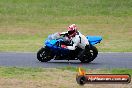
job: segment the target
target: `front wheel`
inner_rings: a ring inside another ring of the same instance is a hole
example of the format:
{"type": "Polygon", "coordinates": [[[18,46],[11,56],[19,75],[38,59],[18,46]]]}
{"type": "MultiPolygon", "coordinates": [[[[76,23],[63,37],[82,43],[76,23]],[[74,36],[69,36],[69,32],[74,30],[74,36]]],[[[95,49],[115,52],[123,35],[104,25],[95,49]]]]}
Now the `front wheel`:
{"type": "Polygon", "coordinates": [[[83,63],[88,63],[92,61],[97,57],[98,53],[98,51],[96,47],[94,46],[90,46],[89,50],[90,48],[89,52],[90,50],[90,53],[86,52],[80,56],[79,60],[83,63]]]}
{"type": "Polygon", "coordinates": [[[37,59],[42,62],[47,62],[49,61],[54,57],[52,56],[50,51],[46,50],[47,49],[42,47],[37,53],[37,59]]]}

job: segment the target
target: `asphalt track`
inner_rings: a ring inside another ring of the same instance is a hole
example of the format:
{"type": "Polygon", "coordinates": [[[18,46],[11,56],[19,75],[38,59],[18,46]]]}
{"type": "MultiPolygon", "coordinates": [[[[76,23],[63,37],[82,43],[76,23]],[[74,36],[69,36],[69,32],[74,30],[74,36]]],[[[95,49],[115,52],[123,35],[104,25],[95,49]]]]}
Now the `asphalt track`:
{"type": "Polygon", "coordinates": [[[36,57],[36,53],[22,53],[18,52],[20,53],[10,52],[1,52],[0,55],[0,66],[4,66],[17,67],[39,67],[54,68],[59,67],[72,66],[76,66],[74,67],[82,65],[83,67],[92,68],[98,68],[96,69],[105,68],[132,68],[132,53],[99,53],[98,56],[93,62],[85,64],[80,63],[80,61],[78,60],[66,61],[68,60],[52,60],[49,62],[43,63],[38,61],[36,57]]]}

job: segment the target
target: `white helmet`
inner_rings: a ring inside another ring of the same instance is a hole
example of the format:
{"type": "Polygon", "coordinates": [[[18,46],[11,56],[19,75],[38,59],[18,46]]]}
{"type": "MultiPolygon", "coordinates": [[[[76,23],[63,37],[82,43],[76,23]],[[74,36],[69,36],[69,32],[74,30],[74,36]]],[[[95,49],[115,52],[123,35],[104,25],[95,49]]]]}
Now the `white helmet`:
{"type": "Polygon", "coordinates": [[[69,36],[73,37],[74,36],[76,35],[77,31],[77,26],[74,24],[70,25],[68,28],[68,32],[69,36]]]}

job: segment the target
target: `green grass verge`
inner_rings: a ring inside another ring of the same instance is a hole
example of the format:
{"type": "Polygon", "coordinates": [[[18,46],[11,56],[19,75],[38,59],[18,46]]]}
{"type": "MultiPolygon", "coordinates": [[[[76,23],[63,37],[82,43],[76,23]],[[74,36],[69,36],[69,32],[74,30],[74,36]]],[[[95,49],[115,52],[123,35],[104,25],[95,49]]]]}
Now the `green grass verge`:
{"type": "Polygon", "coordinates": [[[132,24],[132,0],[0,0],[0,51],[31,51],[36,52],[43,44],[43,40],[50,34],[59,31],[66,31],[66,27],[70,24],[74,23],[78,25],[81,32],[86,35],[100,35],[104,38],[101,44],[97,45],[100,51],[105,52],[109,51],[118,52],[132,52],[132,24]]]}
{"type": "Polygon", "coordinates": [[[34,88],[39,88],[37,87],[42,88],[44,87],[49,88],[65,88],[63,87],[68,88],[74,83],[75,86],[76,84],[76,83],[73,72],[69,71],[63,71],[59,69],[53,68],[24,68],[8,67],[0,67],[0,82],[1,80],[0,86],[3,88],[8,88],[8,87],[12,88],[16,87],[23,88],[29,88],[33,87],[34,88]],[[66,84],[70,81],[69,80],[72,82],[70,82],[71,84],[67,86],[68,85],[64,85],[66,84]],[[72,81],[71,80],[72,78],[72,81]],[[65,87],[66,86],[68,87],[65,87]]]}
{"type": "Polygon", "coordinates": [[[132,69],[112,69],[111,72],[115,74],[128,74],[132,75],[132,69]]]}
{"type": "Polygon", "coordinates": [[[28,75],[32,76],[37,75],[36,73],[42,72],[46,71],[44,69],[40,68],[23,68],[9,67],[0,67],[0,77],[7,77],[8,78],[13,77],[17,77],[28,76],[28,75]]]}
{"type": "MultiPolygon", "coordinates": [[[[39,88],[47,87],[45,88],[72,88],[70,87],[80,88],[80,87],[76,82],[76,75],[78,72],[78,68],[74,67],[67,66],[69,67],[59,68],[35,68],[13,67],[0,67],[0,86],[3,88],[8,88],[8,87],[12,88],[16,87],[25,88],[29,88],[31,87],[36,88],[40,87],[39,88]]],[[[111,74],[109,73],[118,74],[128,74],[132,75],[132,69],[92,69],[84,68],[88,74],[111,74]]],[[[104,87],[113,88],[116,85],[114,84],[112,85],[113,84],[108,85],[104,84],[97,85],[99,84],[89,84],[82,87],[87,88],[96,88],[100,87],[100,88],[104,87]]],[[[125,88],[131,87],[131,83],[129,84],[116,84],[117,85],[116,86],[125,88]]]]}
{"type": "MultiPolygon", "coordinates": [[[[76,73],[78,73],[78,68],[76,67],[71,67],[67,66],[69,67],[56,68],[58,69],[54,68],[26,68],[22,67],[24,68],[20,67],[22,68],[18,67],[0,67],[0,77],[13,78],[17,78],[15,77],[20,78],[24,78],[28,77],[30,78],[34,78],[38,76],[39,77],[40,75],[47,76],[48,74],[47,75],[43,75],[43,74],[47,73],[51,73],[51,74],[55,72],[57,74],[59,74],[59,72],[63,72],[68,71],[76,73]]],[[[128,74],[132,75],[132,69],[93,69],[83,68],[85,69],[87,73],[102,73],[106,74],[108,73],[119,74],[128,74]]]]}
{"type": "MultiPolygon", "coordinates": [[[[128,74],[132,75],[132,69],[126,69],[128,68],[124,69],[125,68],[121,69],[123,68],[113,69],[94,69],[84,68],[82,69],[86,70],[87,73],[102,73],[106,74],[104,73],[108,74],[107,73],[120,74],[128,74]]],[[[76,67],[66,66],[68,67],[58,68],[62,70],[62,71],[67,70],[75,72],[78,72],[78,67],[76,67]]]]}

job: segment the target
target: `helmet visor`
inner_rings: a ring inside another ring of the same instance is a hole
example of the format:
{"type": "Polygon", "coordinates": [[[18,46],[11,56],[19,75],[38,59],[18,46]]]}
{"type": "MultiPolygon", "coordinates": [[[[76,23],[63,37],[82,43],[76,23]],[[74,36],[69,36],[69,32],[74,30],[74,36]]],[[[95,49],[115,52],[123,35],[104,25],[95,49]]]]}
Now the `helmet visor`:
{"type": "Polygon", "coordinates": [[[70,35],[76,32],[74,31],[76,30],[71,30],[69,31],[68,32],[69,36],[70,35]]]}

